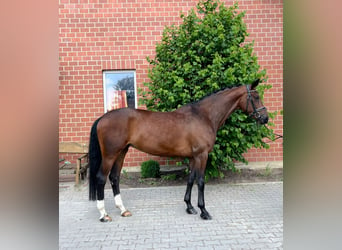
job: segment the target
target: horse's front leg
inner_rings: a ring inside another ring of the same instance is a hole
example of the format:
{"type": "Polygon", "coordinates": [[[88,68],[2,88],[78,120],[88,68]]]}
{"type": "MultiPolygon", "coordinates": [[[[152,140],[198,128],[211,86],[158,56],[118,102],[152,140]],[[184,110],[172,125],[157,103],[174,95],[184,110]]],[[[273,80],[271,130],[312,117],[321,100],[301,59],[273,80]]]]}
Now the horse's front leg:
{"type": "Polygon", "coordinates": [[[196,176],[196,171],[193,171],[192,168],[193,160],[190,160],[190,172],[185,195],[184,200],[187,206],[186,212],[190,214],[197,214],[197,213],[196,209],[192,206],[191,201],[191,193],[192,189],[196,176]]]}
{"type": "Polygon", "coordinates": [[[203,173],[199,173],[197,177],[198,189],[198,207],[200,208],[201,212],[200,217],[203,219],[207,220],[211,220],[212,218],[211,216],[205,208],[204,193],[205,182],[204,179],[204,171],[203,173]]]}
{"type": "Polygon", "coordinates": [[[198,207],[200,208],[201,212],[200,217],[203,219],[207,220],[211,220],[212,218],[211,216],[205,208],[204,194],[205,180],[205,170],[207,162],[208,157],[208,153],[207,152],[203,152],[197,156],[196,160],[198,160],[198,164],[195,165],[197,173],[198,196],[198,207]]]}

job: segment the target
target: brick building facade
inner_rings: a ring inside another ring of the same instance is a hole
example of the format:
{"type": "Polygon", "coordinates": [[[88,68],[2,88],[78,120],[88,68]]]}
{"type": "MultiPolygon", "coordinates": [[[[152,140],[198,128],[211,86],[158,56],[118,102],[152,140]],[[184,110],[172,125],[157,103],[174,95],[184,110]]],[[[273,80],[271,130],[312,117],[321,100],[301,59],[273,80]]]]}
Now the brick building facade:
{"type": "MultiPolygon", "coordinates": [[[[59,0],[59,101],[59,142],[78,142],[84,144],[88,144],[90,128],[94,120],[104,113],[104,80],[103,73],[107,71],[119,71],[130,70],[135,72],[135,81],[136,87],[143,87],[143,83],[149,80],[147,76],[149,65],[145,57],[155,55],[155,45],[161,38],[164,27],[181,23],[180,12],[186,13],[197,4],[198,0],[59,0]]],[[[247,0],[239,2],[239,9],[247,11],[244,20],[247,25],[249,34],[248,41],[255,40],[254,51],[258,57],[259,65],[267,70],[268,82],[274,86],[265,93],[264,105],[271,111],[282,110],[283,104],[283,0],[247,0]]],[[[282,161],[283,157],[282,139],[271,143],[270,150],[252,149],[245,155],[250,162],[261,162],[282,161]]],[[[142,161],[152,158],[158,159],[161,164],[165,164],[165,159],[150,156],[131,148],[126,157],[124,166],[139,166],[142,161]]],[[[275,133],[283,134],[282,116],[278,115],[275,121],[275,133]]],[[[78,156],[64,155],[69,161],[73,161],[78,156]]],[[[224,5],[231,6],[235,1],[226,0],[224,5]]]]}

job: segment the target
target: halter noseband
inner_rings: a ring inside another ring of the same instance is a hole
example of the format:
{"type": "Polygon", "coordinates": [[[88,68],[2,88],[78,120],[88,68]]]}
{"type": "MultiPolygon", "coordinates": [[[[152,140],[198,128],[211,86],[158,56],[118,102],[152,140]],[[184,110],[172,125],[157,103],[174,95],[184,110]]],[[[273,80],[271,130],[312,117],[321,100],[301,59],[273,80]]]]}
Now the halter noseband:
{"type": "Polygon", "coordinates": [[[248,85],[246,85],[247,93],[247,101],[246,112],[248,109],[249,102],[251,102],[253,108],[253,112],[250,114],[249,115],[249,116],[253,116],[258,119],[261,117],[260,111],[265,110],[267,109],[265,107],[257,108],[257,110],[253,101],[253,99],[251,95],[251,92],[256,92],[256,90],[250,90],[248,85]]]}

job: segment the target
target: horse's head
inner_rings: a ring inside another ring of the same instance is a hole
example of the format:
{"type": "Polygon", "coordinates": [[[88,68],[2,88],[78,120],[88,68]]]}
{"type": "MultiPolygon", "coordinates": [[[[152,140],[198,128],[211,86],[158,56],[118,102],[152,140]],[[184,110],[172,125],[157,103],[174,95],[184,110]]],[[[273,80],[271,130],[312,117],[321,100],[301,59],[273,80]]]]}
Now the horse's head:
{"type": "Polygon", "coordinates": [[[268,121],[268,113],[262,102],[256,89],[257,85],[259,84],[259,80],[257,80],[251,85],[246,85],[246,92],[241,99],[240,106],[241,109],[245,112],[251,117],[255,119],[258,123],[262,124],[266,124],[268,121]]]}

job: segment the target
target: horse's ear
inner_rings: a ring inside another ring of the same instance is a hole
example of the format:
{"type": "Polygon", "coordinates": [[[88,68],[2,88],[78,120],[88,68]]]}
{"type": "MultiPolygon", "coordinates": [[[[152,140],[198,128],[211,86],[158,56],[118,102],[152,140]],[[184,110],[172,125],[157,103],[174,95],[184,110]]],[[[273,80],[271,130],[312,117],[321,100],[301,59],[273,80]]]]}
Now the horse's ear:
{"type": "Polygon", "coordinates": [[[260,79],[255,80],[252,84],[251,89],[255,89],[258,85],[260,81],[260,79]]]}

